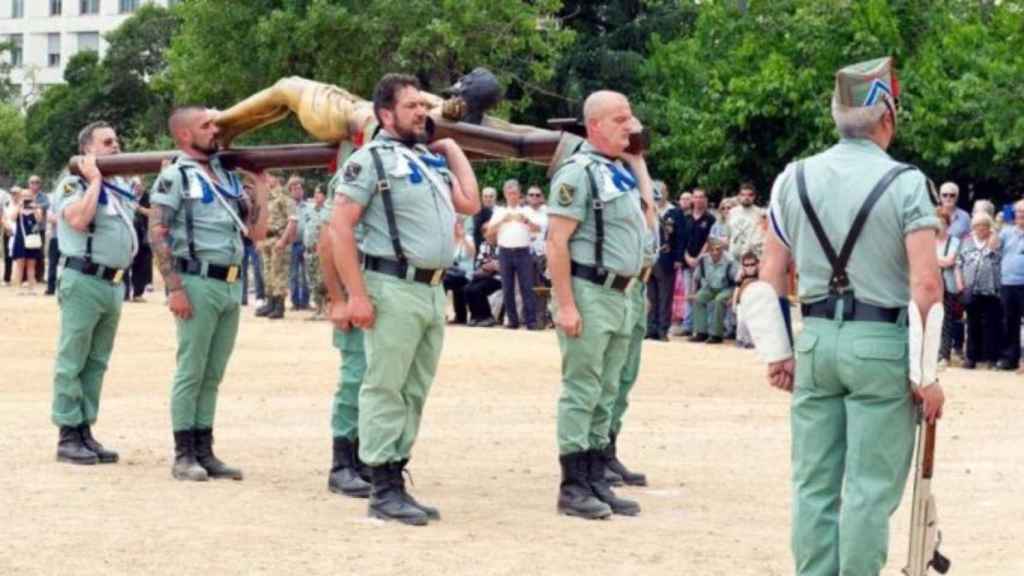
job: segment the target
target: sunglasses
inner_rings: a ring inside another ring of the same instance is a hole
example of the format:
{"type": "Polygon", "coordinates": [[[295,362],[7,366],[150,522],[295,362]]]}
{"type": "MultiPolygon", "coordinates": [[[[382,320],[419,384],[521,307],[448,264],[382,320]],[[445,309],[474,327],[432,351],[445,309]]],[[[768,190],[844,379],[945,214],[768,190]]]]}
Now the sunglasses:
{"type": "Polygon", "coordinates": [[[946,193],[942,193],[940,196],[943,198],[956,198],[957,196],[956,194],[946,193]]]}
{"type": "Polygon", "coordinates": [[[743,267],[747,268],[752,267],[757,267],[757,263],[745,263],[744,262],[743,267]]]}
{"type": "Polygon", "coordinates": [[[527,196],[530,197],[541,197],[542,195],[538,193],[528,193],[527,196]]]}

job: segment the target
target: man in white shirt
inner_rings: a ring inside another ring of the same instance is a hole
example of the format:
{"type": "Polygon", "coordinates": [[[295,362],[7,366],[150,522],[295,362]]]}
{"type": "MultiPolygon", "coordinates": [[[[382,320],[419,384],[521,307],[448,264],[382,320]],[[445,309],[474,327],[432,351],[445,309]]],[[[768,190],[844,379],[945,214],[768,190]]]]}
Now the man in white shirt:
{"type": "Polygon", "coordinates": [[[527,193],[527,205],[524,211],[528,219],[539,227],[536,231],[531,230],[531,249],[535,258],[542,258],[545,253],[545,242],[548,225],[548,221],[547,208],[545,202],[544,194],[540,187],[536,186],[529,186],[527,193]]]}
{"type": "Polygon", "coordinates": [[[729,252],[735,261],[740,262],[745,254],[751,251],[760,256],[764,240],[763,236],[760,231],[760,224],[762,209],[755,205],[756,191],[752,183],[742,183],[739,189],[739,204],[730,210],[728,216],[729,242],[729,252]]]}
{"type": "Polygon", "coordinates": [[[484,231],[488,240],[495,241],[499,249],[499,261],[506,315],[508,320],[507,327],[517,330],[520,324],[515,295],[515,287],[518,283],[523,305],[524,319],[528,329],[540,329],[537,320],[536,299],[533,291],[534,281],[534,265],[530,247],[532,242],[531,235],[540,232],[540,225],[529,217],[527,207],[520,204],[521,192],[519,182],[511,178],[504,183],[503,191],[507,206],[494,208],[494,212],[484,231]]]}

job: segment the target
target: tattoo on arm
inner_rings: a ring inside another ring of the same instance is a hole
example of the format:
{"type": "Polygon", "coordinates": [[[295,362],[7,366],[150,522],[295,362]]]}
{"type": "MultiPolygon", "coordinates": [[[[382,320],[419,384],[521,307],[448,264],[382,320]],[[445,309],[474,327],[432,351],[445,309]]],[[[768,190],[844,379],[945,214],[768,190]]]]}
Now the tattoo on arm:
{"type": "Polygon", "coordinates": [[[153,254],[157,263],[157,267],[162,276],[169,291],[173,292],[182,288],[182,282],[174,267],[172,239],[170,231],[175,215],[165,207],[156,205],[152,207],[153,213],[150,228],[150,237],[153,254]]]}

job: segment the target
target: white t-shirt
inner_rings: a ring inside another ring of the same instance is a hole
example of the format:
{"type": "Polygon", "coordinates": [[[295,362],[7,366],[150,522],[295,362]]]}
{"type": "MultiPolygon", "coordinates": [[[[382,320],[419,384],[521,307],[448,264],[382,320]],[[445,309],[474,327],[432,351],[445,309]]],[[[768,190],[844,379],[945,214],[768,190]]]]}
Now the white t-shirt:
{"type": "Polygon", "coordinates": [[[515,208],[503,207],[495,207],[492,217],[487,226],[494,226],[509,214],[518,215],[521,219],[510,219],[501,224],[497,234],[497,244],[499,248],[513,249],[518,248],[525,248],[531,246],[531,234],[526,221],[532,221],[527,207],[521,205],[515,208]]]}
{"type": "Polygon", "coordinates": [[[534,254],[539,255],[545,254],[545,247],[546,235],[548,227],[548,217],[546,205],[541,205],[537,210],[529,206],[525,206],[525,212],[528,218],[540,227],[539,231],[531,233],[531,246],[534,254]]]}

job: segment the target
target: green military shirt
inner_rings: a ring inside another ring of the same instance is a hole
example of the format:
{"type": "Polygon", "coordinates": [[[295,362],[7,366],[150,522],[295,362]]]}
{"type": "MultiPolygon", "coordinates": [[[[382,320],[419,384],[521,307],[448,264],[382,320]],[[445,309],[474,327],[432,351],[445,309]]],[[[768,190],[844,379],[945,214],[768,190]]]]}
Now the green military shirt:
{"type": "Polygon", "coordinates": [[[409,148],[381,131],[370,143],[353,153],[339,171],[340,175],[332,180],[333,194],[341,194],[365,208],[360,222],[364,227],[361,249],[364,254],[397,260],[392,244],[383,203],[376,190],[377,174],[370,148],[378,149],[386,177],[390,185],[397,227],[403,251],[409,263],[416,268],[431,269],[445,268],[451,265],[455,253],[454,228],[456,215],[451,198],[451,174],[444,159],[431,153],[422,145],[409,148]],[[425,175],[424,169],[432,172],[425,175]]]}
{"type": "Polygon", "coordinates": [[[216,156],[211,158],[210,165],[220,182],[216,190],[201,167],[195,160],[182,155],[163,169],[154,184],[151,195],[152,203],[173,211],[174,218],[171,228],[174,257],[190,259],[186,221],[188,202],[192,210],[194,244],[197,259],[220,266],[240,265],[243,257],[242,229],[244,225],[239,210],[241,204],[247,200],[239,179],[234,173],[224,170],[216,156]]]}
{"type": "Polygon", "coordinates": [[[306,205],[301,216],[301,221],[303,233],[302,240],[304,246],[311,247],[317,244],[322,226],[330,219],[330,210],[328,210],[326,203],[319,208],[313,203],[306,205]]]}
{"type": "MultiPolygon", "coordinates": [[[[851,289],[857,299],[881,307],[894,308],[906,306],[909,301],[909,269],[904,240],[907,234],[923,228],[936,228],[940,225],[929,194],[925,176],[920,171],[908,171],[897,177],[878,201],[867,220],[852,252],[847,269],[851,289]]],[[[843,139],[833,147],[806,160],[804,166],[808,197],[837,255],[859,210],[875,185],[897,162],[871,140],[843,139]]],[[[832,269],[804,213],[797,190],[795,164],[790,164],[774,183],[770,208],[771,225],[775,233],[792,252],[799,272],[799,299],[806,304],[827,298],[832,269]]]]}
{"type": "Polygon", "coordinates": [[[620,162],[611,160],[601,155],[588,143],[584,143],[580,150],[558,168],[550,186],[548,215],[568,218],[579,223],[569,242],[571,259],[580,264],[595,266],[596,227],[593,207],[595,195],[603,202],[603,216],[605,235],[603,250],[603,264],[606,269],[623,276],[635,276],[640,272],[644,259],[645,246],[650,242],[639,191],[634,182],[621,178],[629,175],[620,162]],[[587,173],[587,169],[592,170],[598,191],[592,190],[587,173]]]}
{"type": "Polygon", "coordinates": [[[268,202],[268,238],[278,239],[283,234],[289,222],[298,219],[296,203],[284,187],[278,187],[272,190],[268,202]]]}
{"type": "Polygon", "coordinates": [[[699,259],[697,267],[697,276],[701,288],[706,287],[716,291],[725,290],[734,287],[737,274],[736,262],[724,250],[718,262],[714,261],[710,254],[704,254],[699,259]]]}
{"type": "MultiPolygon", "coordinates": [[[[134,229],[134,220],[137,204],[128,182],[120,178],[112,178],[105,181],[99,197],[93,221],[94,229],[92,235],[91,258],[94,263],[113,268],[125,268],[130,265],[134,253],[138,250],[139,242],[134,229]]],[[[64,208],[85,196],[88,185],[83,178],[69,175],[59,182],[54,196],[57,201],[53,208],[59,212],[57,231],[58,245],[63,256],[83,258],[87,257],[90,232],[77,230],[67,223],[63,215],[64,208]]]]}

